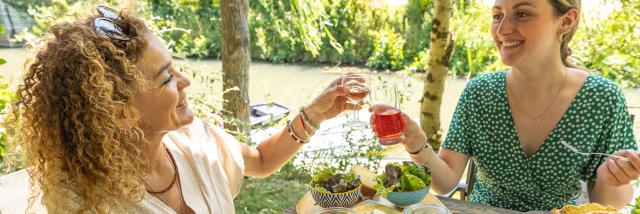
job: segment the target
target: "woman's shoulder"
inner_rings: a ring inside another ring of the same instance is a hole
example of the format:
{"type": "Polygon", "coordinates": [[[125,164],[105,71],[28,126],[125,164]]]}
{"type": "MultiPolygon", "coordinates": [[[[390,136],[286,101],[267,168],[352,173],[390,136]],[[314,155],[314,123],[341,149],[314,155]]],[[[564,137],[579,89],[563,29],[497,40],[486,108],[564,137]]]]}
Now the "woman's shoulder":
{"type": "Polygon", "coordinates": [[[585,86],[586,89],[598,91],[605,93],[621,93],[621,90],[619,86],[613,81],[597,74],[593,73],[589,73],[587,79],[588,80],[585,86]]]}
{"type": "Polygon", "coordinates": [[[202,140],[211,139],[227,141],[235,141],[235,137],[234,137],[228,133],[222,128],[204,119],[194,117],[193,121],[189,124],[184,126],[177,130],[170,133],[176,135],[181,135],[184,137],[189,138],[193,140],[197,140],[202,141],[202,140]]]}
{"type": "Polygon", "coordinates": [[[224,130],[223,128],[213,124],[204,119],[202,119],[195,117],[192,123],[184,126],[177,130],[168,133],[166,140],[173,142],[180,150],[186,151],[195,156],[200,155],[209,156],[207,155],[217,154],[219,158],[226,158],[230,157],[241,163],[242,155],[242,145],[235,137],[224,130]],[[211,153],[211,151],[217,151],[217,153],[211,153]]]}
{"type": "Polygon", "coordinates": [[[600,100],[617,101],[624,100],[624,94],[619,86],[615,82],[611,80],[594,73],[589,73],[586,81],[583,87],[584,92],[587,98],[596,98],[600,100]]]}
{"type": "Polygon", "coordinates": [[[492,72],[480,75],[473,78],[466,84],[465,90],[467,93],[476,94],[480,93],[484,94],[489,93],[495,93],[502,89],[505,83],[504,79],[506,71],[498,71],[496,72],[492,72]]]}

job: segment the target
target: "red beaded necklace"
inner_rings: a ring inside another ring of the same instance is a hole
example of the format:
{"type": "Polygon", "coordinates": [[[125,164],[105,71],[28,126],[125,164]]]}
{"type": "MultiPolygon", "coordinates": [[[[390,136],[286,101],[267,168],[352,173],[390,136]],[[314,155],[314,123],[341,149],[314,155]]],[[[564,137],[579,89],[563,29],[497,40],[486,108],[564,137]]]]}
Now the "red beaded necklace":
{"type": "MultiPolygon", "coordinates": [[[[173,156],[167,147],[163,145],[164,148],[170,158],[172,164],[174,169],[174,175],[173,180],[169,186],[159,191],[157,191],[146,189],[147,192],[151,194],[161,194],[166,192],[172,188],[176,183],[178,179],[178,174],[177,165],[173,156]]],[[[149,187],[151,187],[150,184],[149,187]]]]}

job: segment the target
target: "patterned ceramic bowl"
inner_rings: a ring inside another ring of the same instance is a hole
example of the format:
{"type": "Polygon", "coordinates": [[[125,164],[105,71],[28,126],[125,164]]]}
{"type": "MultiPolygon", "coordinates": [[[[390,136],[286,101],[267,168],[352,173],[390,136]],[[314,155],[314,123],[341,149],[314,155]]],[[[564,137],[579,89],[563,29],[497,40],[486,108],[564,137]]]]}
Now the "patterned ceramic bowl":
{"type": "Polygon", "coordinates": [[[351,207],[356,204],[361,194],[361,185],[355,189],[347,192],[341,193],[333,193],[329,194],[316,191],[314,188],[310,188],[312,196],[316,203],[318,205],[325,208],[332,207],[351,207]]]}
{"type": "Polygon", "coordinates": [[[388,200],[393,203],[397,206],[402,207],[408,206],[419,202],[423,199],[425,198],[429,191],[429,187],[423,189],[415,191],[409,192],[389,192],[387,196],[388,200]]]}

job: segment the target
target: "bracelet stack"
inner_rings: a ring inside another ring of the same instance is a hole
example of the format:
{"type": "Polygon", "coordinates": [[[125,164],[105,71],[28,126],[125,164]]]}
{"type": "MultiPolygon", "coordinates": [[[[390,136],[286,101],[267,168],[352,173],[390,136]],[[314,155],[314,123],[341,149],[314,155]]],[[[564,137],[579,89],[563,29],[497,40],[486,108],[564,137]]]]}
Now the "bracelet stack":
{"type": "Polygon", "coordinates": [[[292,121],[287,121],[287,129],[288,133],[296,142],[300,144],[304,144],[310,141],[311,137],[319,129],[318,125],[316,125],[310,122],[304,111],[304,107],[300,107],[300,113],[299,113],[302,126],[304,132],[307,136],[309,138],[305,139],[304,139],[293,132],[292,123],[292,121]],[[311,133],[307,132],[307,128],[306,127],[310,128],[312,132],[311,133]]]}
{"type": "Polygon", "coordinates": [[[300,144],[304,144],[310,141],[310,137],[306,139],[303,139],[295,134],[293,131],[292,126],[292,121],[287,121],[287,129],[288,133],[294,140],[295,141],[300,144]]]}
{"type": "Polygon", "coordinates": [[[306,115],[304,111],[304,106],[301,106],[300,109],[300,115],[303,121],[303,124],[311,128],[313,132],[312,134],[314,134],[319,128],[319,126],[311,123],[306,115]]]}

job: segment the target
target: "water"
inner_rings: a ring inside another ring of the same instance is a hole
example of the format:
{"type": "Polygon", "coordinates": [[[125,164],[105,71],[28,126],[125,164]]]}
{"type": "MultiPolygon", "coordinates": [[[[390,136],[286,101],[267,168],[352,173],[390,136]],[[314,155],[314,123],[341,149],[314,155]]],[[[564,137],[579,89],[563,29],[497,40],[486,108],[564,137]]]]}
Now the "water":
{"type": "MultiPolygon", "coordinates": [[[[309,104],[319,94],[334,80],[346,71],[359,72],[366,71],[366,69],[350,67],[336,67],[319,65],[297,64],[275,64],[260,62],[253,62],[250,68],[249,91],[251,105],[274,100],[290,108],[294,114],[300,106],[309,104]]],[[[403,111],[413,118],[419,118],[420,98],[424,85],[420,77],[409,77],[398,74],[384,73],[380,74],[370,74],[370,77],[399,84],[404,101],[401,107],[403,111]]],[[[441,120],[443,130],[447,130],[457,102],[468,80],[461,78],[451,78],[446,81],[441,110],[441,120]]],[[[9,81],[13,81],[16,75],[22,68],[27,55],[25,49],[0,49],[0,58],[7,59],[7,64],[0,65],[0,75],[9,81]]],[[[221,73],[222,65],[220,60],[175,60],[203,72],[212,72],[221,73]]],[[[624,89],[629,107],[640,107],[640,89],[624,89]]],[[[634,128],[637,137],[640,133],[640,108],[631,108],[630,111],[637,116],[634,128]]],[[[216,88],[203,90],[211,90],[218,93],[222,91],[221,82],[216,88]]],[[[196,84],[191,90],[202,90],[196,84]]]]}

